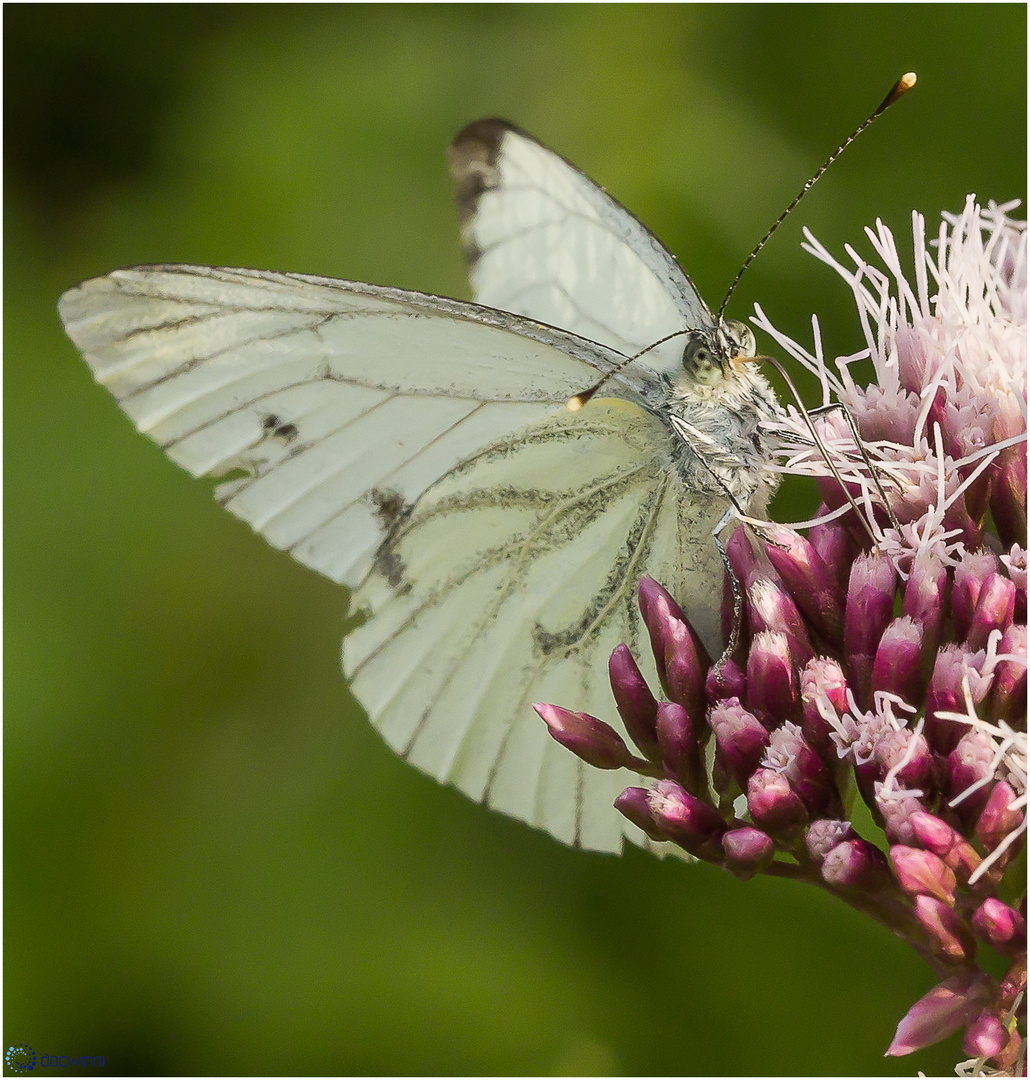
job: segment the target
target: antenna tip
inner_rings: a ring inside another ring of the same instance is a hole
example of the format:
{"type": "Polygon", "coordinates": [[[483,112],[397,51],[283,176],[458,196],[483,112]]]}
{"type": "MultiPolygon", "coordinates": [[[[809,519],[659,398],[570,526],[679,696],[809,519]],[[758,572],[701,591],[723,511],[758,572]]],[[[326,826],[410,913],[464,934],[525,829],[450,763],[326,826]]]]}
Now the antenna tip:
{"type": "Polygon", "coordinates": [[[916,73],[912,72],[907,72],[899,78],[877,110],[874,116],[882,112],[895,102],[902,96],[915,86],[917,79],[916,73]]]}
{"type": "Polygon", "coordinates": [[[571,412],[575,412],[581,410],[585,403],[585,399],[584,395],[578,394],[569,398],[566,402],[566,408],[571,412]]]}

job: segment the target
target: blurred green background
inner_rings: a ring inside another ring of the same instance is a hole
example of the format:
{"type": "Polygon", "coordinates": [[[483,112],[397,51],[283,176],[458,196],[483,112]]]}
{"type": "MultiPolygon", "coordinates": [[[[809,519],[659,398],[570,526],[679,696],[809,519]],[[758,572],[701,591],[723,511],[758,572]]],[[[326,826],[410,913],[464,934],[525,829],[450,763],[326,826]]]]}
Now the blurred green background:
{"type": "Polygon", "coordinates": [[[967,191],[1001,200],[1026,194],[1026,8],[1022,5],[829,6],[5,6],[6,684],[5,1041],[44,1053],[105,1055],[107,1074],[900,1074],[951,1072],[959,1040],[898,1062],[881,1057],[900,1016],[934,981],[920,960],[883,930],[828,898],[778,880],[743,884],[709,867],[583,854],[470,803],[396,760],[362,718],[338,670],[346,594],[263,544],[129,426],[60,332],[56,296],[76,281],[126,264],[180,261],[294,270],[467,296],[443,150],[460,126],[482,115],[506,115],[576,162],[651,225],[716,305],[744,255],[826,154],[909,68],[920,85],[836,166],[748,273],[730,313],[745,318],[757,299],[778,325],[807,341],[817,311],[830,349],[850,353],[862,345],[845,286],[797,247],[805,223],[835,252],[880,216],[906,238],[912,210],[960,209],[967,191]]]}

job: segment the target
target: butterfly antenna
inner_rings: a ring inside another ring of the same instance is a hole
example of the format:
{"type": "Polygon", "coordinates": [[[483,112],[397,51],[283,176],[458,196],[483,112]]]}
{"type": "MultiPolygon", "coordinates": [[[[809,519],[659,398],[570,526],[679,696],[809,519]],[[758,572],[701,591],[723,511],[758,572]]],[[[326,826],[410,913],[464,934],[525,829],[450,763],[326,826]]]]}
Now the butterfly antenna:
{"type": "Polygon", "coordinates": [[[830,155],[815,173],[804,185],[798,194],[780,215],[748,256],[730,286],[718,312],[718,319],[720,323],[730,300],[744,273],[774,233],[799,204],[802,199],[846,148],[886,110],[916,84],[916,73],[908,72],[897,81],[877,109],[844,140],[830,155]]]}
{"type": "Polygon", "coordinates": [[[610,370],[595,384],[585,391],[575,394],[566,401],[566,406],[569,411],[578,411],[583,408],[608,380],[645,354],[660,345],[676,337],[698,332],[695,328],[686,328],[671,333],[653,342],[637,353],[626,358],[610,370]]]}

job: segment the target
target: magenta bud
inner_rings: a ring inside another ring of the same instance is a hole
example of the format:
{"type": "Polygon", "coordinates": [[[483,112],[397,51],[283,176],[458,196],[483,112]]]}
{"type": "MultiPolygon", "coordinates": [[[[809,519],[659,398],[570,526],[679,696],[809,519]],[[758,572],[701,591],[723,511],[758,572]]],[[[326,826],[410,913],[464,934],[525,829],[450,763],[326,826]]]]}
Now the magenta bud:
{"type": "Polygon", "coordinates": [[[709,716],[709,724],[716,738],[719,759],[722,765],[742,789],[746,786],[749,777],[757,767],[769,743],[769,733],[757,718],[745,709],[735,697],[716,703],[709,716]]]}
{"type": "Polygon", "coordinates": [[[894,614],[895,574],[893,567],[886,558],[861,554],[852,564],[845,610],[845,640],[855,692],[861,702],[866,702],[869,696],[873,662],[878,645],[894,614]]]}
{"type": "Polygon", "coordinates": [[[805,832],[805,845],[810,858],[818,864],[822,863],[826,856],[833,848],[846,841],[857,838],[850,821],[821,819],[813,822],[805,832]]]}
{"type": "Polygon", "coordinates": [[[702,654],[688,624],[682,622],[670,616],[666,621],[664,658],[668,697],[686,709],[692,719],[699,720],[704,716],[706,706],[705,693],[706,658],[702,654]]]}
{"type": "Polygon", "coordinates": [[[735,576],[745,591],[749,588],[754,576],[759,572],[754,550],[746,529],[743,525],[739,525],[734,531],[726,545],[726,553],[735,576]]]}
{"type": "Polygon", "coordinates": [[[989,635],[994,630],[1006,631],[1013,622],[1016,594],[1016,587],[1009,578],[999,573],[993,573],[983,584],[972,617],[969,631],[966,638],[966,644],[972,650],[978,650],[986,647],[989,635]]]}
{"type": "Polygon", "coordinates": [[[914,841],[943,860],[948,867],[955,871],[958,878],[966,882],[982,861],[978,853],[964,837],[941,819],[925,811],[918,811],[909,818],[914,841]]]}
{"type": "Polygon", "coordinates": [[[845,640],[849,654],[854,651],[873,656],[881,638],[893,616],[894,601],[896,588],[895,571],[887,558],[861,554],[852,564],[846,601],[845,622],[845,640]]]}
{"type": "Polygon", "coordinates": [[[714,666],[709,670],[706,681],[705,690],[707,698],[713,701],[719,701],[730,698],[742,699],[746,693],[747,683],[744,672],[733,659],[727,661],[718,667],[714,666]]]}
{"type": "Polygon", "coordinates": [[[643,621],[648,631],[659,678],[663,689],[667,688],[664,662],[665,652],[666,626],[670,617],[684,624],[688,621],[682,611],[668,592],[651,577],[642,577],[638,584],[638,602],[643,621]]]}
{"type": "Polygon", "coordinates": [[[773,769],[760,767],[747,781],[747,804],[753,822],[764,830],[775,836],[784,836],[792,833],[803,825],[808,819],[808,813],[802,800],[791,788],[785,776],[773,769]]]}
{"type": "Polygon", "coordinates": [[[644,756],[651,760],[657,760],[659,756],[657,733],[656,729],[657,703],[627,646],[621,643],[613,652],[609,661],[609,673],[612,691],[618,711],[625,725],[628,734],[644,756]]]}
{"type": "Polygon", "coordinates": [[[1004,955],[1014,955],[1025,953],[1027,938],[1025,917],[1013,908],[994,898],[987,898],[975,912],[972,919],[972,928],[977,937],[991,945],[995,950],[1004,955]]]}
{"type": "MultiPolygon", "coordinates": [[[[893,844],[910,845],[915,840],[911,822],[912,815],[925,810],[924,804],[918,796],[885,792],[882,786],[874,784],[874,805],[883,819],[883,827],[889,841],[893,844]]],[[[861,767],[855,769],[857,777],[861,767]]]]}
{"type": "Polygon", "coordinates": [[[773,541],[765,546],[767,555],[799,608],[823,637],[834,643],[840,643],[844,626],[844,593],[833,573],[810,542],[792,530],[775,525],[767,531],[773,541]]]}
{"type": "Polygon", "coordinates": [[[852,563],[857,552],[857,547],[850,531],[836,521],[815,526],[809,531],[807,539],[816,554],[835,577],[841,595],[845,593],[852,563]]]}
{"type": "Polygon", "coordinates": [[[953,751],[949,754],[944,763],[946,793],[949,805],[958,799],[952,808],[964,830],[971,831],[985,806],[990,792],[989,780],[993,777],[996,757],[996,746],[986,731],[973,728],[966,731],[953,751]]]}
{"type": "Polygon", "coordinates": [[[615,769],[623,767],[634,767],[634,759],[619,734],[607,724],[588,714],[574,712],[555,705],[537,703],[532,706],[547,726],[549,732],[554,739],[588,764],[599,769],[615,769]]]}
{"type": "Polygon", "coordinates": [[[754,636],[763,631],[783,634],[789,642],[789,653],[798,668],[808,662],[814,654],[802,617],[792,598],[776,583],[766,577],[755,577],[746,591],[751,632],[754,636]]]}
{"type": "Polygon", "coordinates": [[[971,1056],[988,1059],[995,1057],[1003,1051],[1009,1042],[1009,1031],[991,1011],[984,1011],[967,1026],[963,1034],[963,1052],[971,1056]]]}
{"type": "Polygon", "coordinates": [[[858,889],[868,893],[875,893],[891,882],[883,853],[869,841],[856,837],[837,844],[824,856],[820,869],[822,877],[830,886],[840,889],[858,889]]]}
{"type": "Polygon", "coordinates": [[[823,714],[828,705],[838,718],[847,711],[846,680],[840,665],[834,660],[816,657],[806,665],[800,675],[800,693],[802,705],[802,730],[806,740],[825,760],[834,763],[838,760],[835,745],[831,738],[832,726],[823,714]]]}
{"type": "Polygon", "coordinates": [[[987,977],[979,973],[957,975],[945,980],[916,1002],[898,1025],[894,1038],[885,1056],[902,1056],[934,1044],[970,1022],[981,1012],[992,996],[992,981],[987,977]]]}
{"type": "Polygon", "coordinates": [[[1006,546],[1014,542],[1025,545],[1027,541],[1027,446],[1023,444],[1010,448],[1002,460],[999,471],[992,486],[990,502],[992,515],[1000,538],[1006,546]]]}
{"type": "Polygon", "coordinates": [[[710,860],[721,855],[721,838],[726,830],[726,824],[714,808],[691,795],[674,781],[661,781],[649,792],[649,803],[653,819],[665,836],[677,843],[695,856],[710,860]]]}
{"type": "Polygon", "coordinates": [[[951,961],[958,962],[972,958],[975,954],[976,948],[975,942],[968,928],[949,906],[935,897],[921,894],[914,898],[914,914],[926,933],[935,952],[951,961]]]}
{"type": "Polygon", "coordinates": [[[699,726],[693,722],[686,709],[674,702],[664,703],[657,705],[657,735],[661,758],[664,764],[688,791],[702,790],[706,785],[707,781],[699,736],[699,726]]]}
{"type": "Polygon", "coordinates": [[[769,746],[762,760],[762,764],[779,772],[788,782],[792,790],[802,800],[810,816],[825,817],[832,810],[836,812],[842,810],[831,775],[821,758],[805,741],[799,726],[787,721],[771,733],[769,746]]]}
{"type": "Polygon", "coordinates": [[[798,692],[796,670],[786,635],[762,630],[753,637],[748,656],[746,672],[748,705],[770,731],[785,721],[794,719],[798,712],[798,692]]]}
{"type": "Polygon", "coordinates": [[[953,906],[955,902],[956,875],[941,858],[926,850],[895,844],[889,850],[889,862],[895,878],[903,890],[911,895],[927,895],[953,906]]]}
{"type": "Polygon", "coordinates": [[[900,766],[895,774],[895,783],[901,788],[911,790],[918,789],[925,790],[936,787],[936,763],[925,738],[909,729],[902,729],[887,734],[881,738],[876,747],[875,758],[885,776],[891,769],[900,766]]]}
{"type": "Polygon", "coordinates": [[[986,803],[975,828],[976,835],[988,852],[994,851],[1008,835],[1019,827],[1023,820],[1023,815],[1018,808],[1017,797],[1012,787],[1005,781],[999,781],[994,784],[986,803]]]}
{"type": "Polygon", "coordinates": [[[880,690],[891,692],[908,701],[916,700],[920,696],[921,684],[920,662],[922,650],[922,631],[913,618],[902,616],[892,622],[886,629],[875,654],[872,672],[872,688],[874,692],[880,690]]]}
{"type": "Polygon", "coordinates": [[[956,635],[960,639],[964,639],[969,631],[982,587],[987,578],[998,571],[998,561],[992,553],[984,551],[965,551],[955,568],[951,602],[951,613],[956,635]]]}
{"type": "Polygon", "coordinates": [[[658,841],[664,841],[668,839],[656,825],[650,810],[649,795],[647,789],[636,787],[628,787],[614,800],[614,806],[620,813],[652,839],[658,841]]]}
{"type": "Polygon", "coordinates": [[[990,692],[993,713],[1005,720],[1027,715],[1027,626],[1020,624],[1012,624],[1005,631],[997,648],[997,656],[1010,659],[999,659],[994,669],[994,677],[990,692]]]}
{"type": "Polygon", "coordinates": [[[960,646],[946,646],[938,652],[927,692],[925,734],[930,745],[936,753],[943,755],[950,754],[968,729],[966,725],[935,715],[939,712],[966,712],[963,678],[968,678],[974,703],[982,699],[987,684],[978,671],[977,656],[969,653],[960,646]]]}
{"type": "Polygon", "coordinates": [[[775,853],[775,844],[769,836],[760,830],[750,826],[747,826],[725,832],[722,838],[722,845],[725,856],[724,864],[736,877],[746,880],[763,870],[771,863],[775,853]]]}
{"type": "Polygon", "coordinates": [[[902,605],[902,615],[911,618],[921,629],[924,648],[929,652],[935,651],[940,642],[943,623],[947,610],[948,578],[946,569],[939,556],[931,551],[920,551],[915,555],[905,587],[902,605]]]}

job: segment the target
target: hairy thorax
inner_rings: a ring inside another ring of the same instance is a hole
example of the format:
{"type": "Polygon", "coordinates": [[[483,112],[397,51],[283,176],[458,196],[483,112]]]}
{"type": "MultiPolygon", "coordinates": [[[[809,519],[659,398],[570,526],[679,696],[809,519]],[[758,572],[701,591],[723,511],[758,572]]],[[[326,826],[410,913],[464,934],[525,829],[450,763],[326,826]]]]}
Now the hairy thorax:
{"type": "Polygon", "coordinates": [[[724,497],[732,496],[742,511],[762,509],[778,483],[778,475],[770,469],[775,442],[763,422],[778,420],[784,414],[768,383],[750,362],[733,365],[729,375],[712,383],[703,385],[684,378],[677,384],[661,407],[661,413],[677,436],[682,451],[676,463],[688,488],[724,497]]]}

